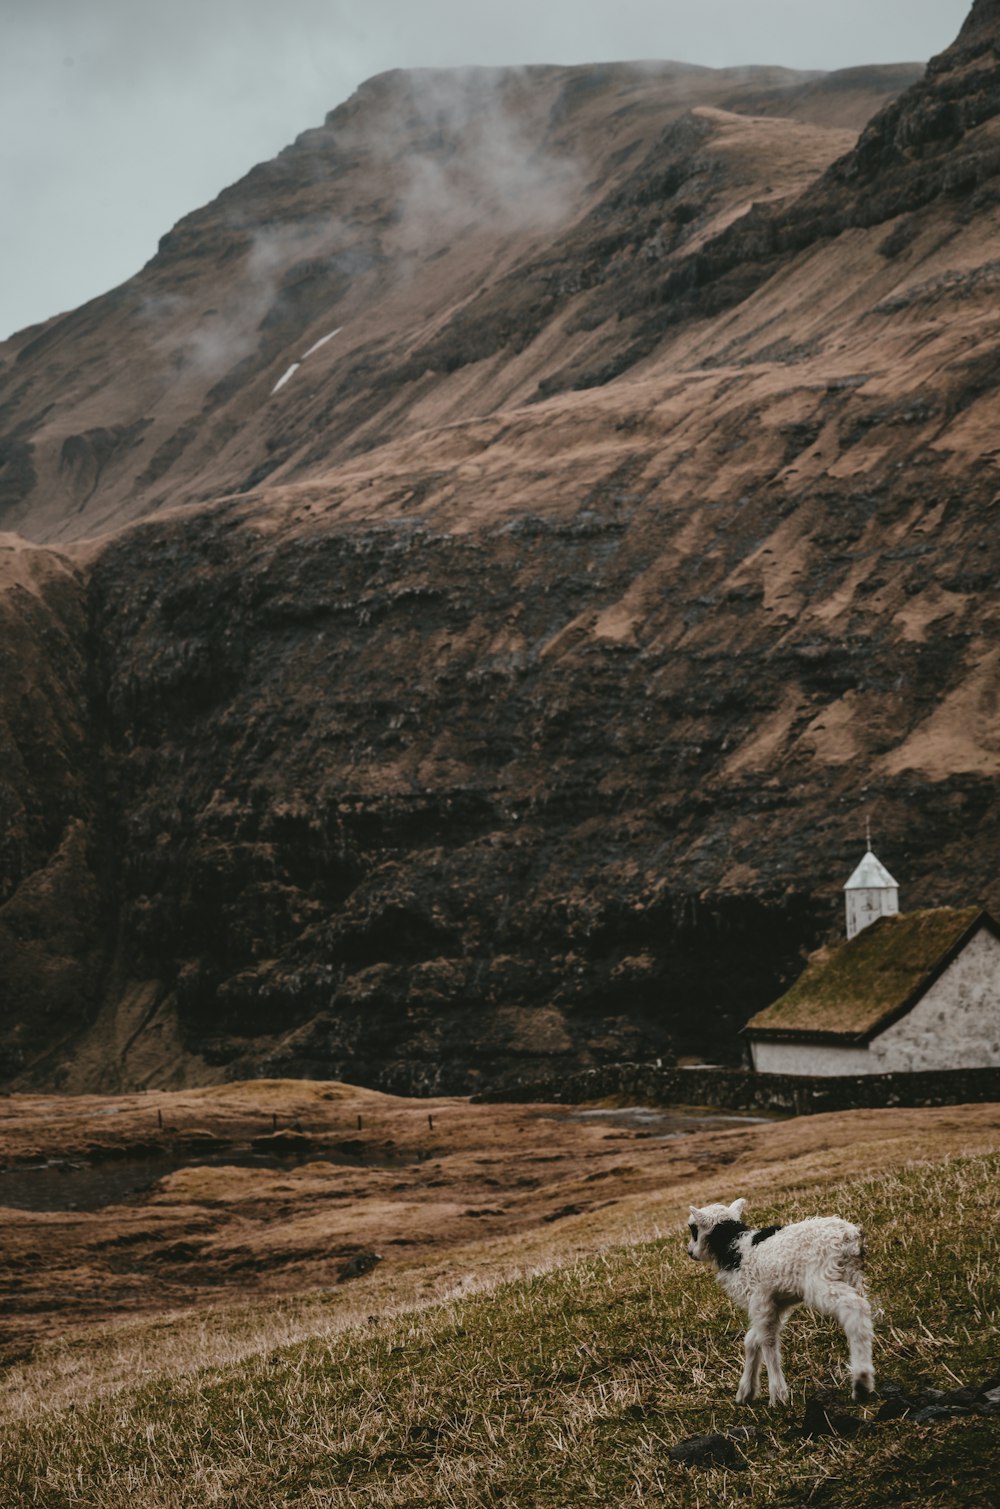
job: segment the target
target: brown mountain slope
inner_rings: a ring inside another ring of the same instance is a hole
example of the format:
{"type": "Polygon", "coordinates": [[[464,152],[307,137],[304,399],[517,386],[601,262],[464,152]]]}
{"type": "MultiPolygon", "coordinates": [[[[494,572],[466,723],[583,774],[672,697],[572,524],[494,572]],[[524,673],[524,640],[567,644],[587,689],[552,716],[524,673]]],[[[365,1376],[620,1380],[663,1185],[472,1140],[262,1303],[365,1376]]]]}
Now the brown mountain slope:
{"type": "Polygon", "coordinates": [[[779,69],[709,70],[670,64],[388,74],[372,80],[324,123],[174,228],[144,271],[121,288],[0,348],[0,525],[48,541],[80,538],[177,502],[209,497],[272,477],[296,476],[402,432],[528,400],[575,349],[612,359],[623,343],[614,318],[595,336],[569,335],[558,315],[602,277],[616,285],[627,258],[657,259],[702,237],[761,195],[769,200],[798,191],[848,146],[876,107],[920,74],[910,65],[806,76],[779,69]],[[711,122],[688,113],[693,105],[739,112],[746,100],[760,115],[744,148],[713,150],[711,122]],[[277,393],[273,390],[290,366],[331,335],[277,393]],[[553,328],[526,361],[518,359],[530,339],[553,328]]]}
{"type": "MultiPolygon", "coordinates": [[[[96,1087],[262,1072],[332,1075],[398,1088],[457,1089],[549,1065],[687,1049],[733,1054],[733,1028],[778,992],[805,948],[839,925],[839,895],[869,813],[906,905],[1000,901],[995,860],[1000,835],[997,605],[997,197],[992,141],[1000,103],[996,5],[977,5],[961,37],[831,165],[831,80],[791,81],[797,120],[741,115],[731,97],[689,98],[616,165],[610,97],[630,121],[653,110],[635,69],[517,75],[525,121],[590,120],[608,175],[576,186],[572,224],[449,238],[441,257],[414,257],[406,327],[399,281],[380,303],[377,259],[337,298],[366,300],[370,348],[328,340],[272,395],[283,370],[336,324],[286,282],[217,398],[219,431],[202,416],[158,483],[136,489],[124,448],[111,454],[74,523],[57,488],[66,365],[93,342],[96,418],[119,314],[93,305],[21,342],[22,414],[51,393],[53,434],[35,428],[31,464],[52,486],[19,502],[39,536],[84,532],[105,519],[230,486],[211,503],[169,510],[76,555],[75,590],[89,617],[78,681],[93,759],[59,817],[92,825],[87,871],[115,926],[91,915],[87,1028],[55,1049],[30,1035],[28,994],[6,1028],[9,1072],[29,1081],[96,1087]]],[[[248,257],[234,205],[281,182],[308,218],[329,188],[307,140],[181,227],[142,277],[213,281],[221,299],[248,257]]],[[[9,905],[58,859],[35,817],[38,853],[11,878],[9,905]]],[[[405,132],[416,129],[407,82],[397,77],[370,86],[406,103],[405,132]]],[[[27,767],[2,769],[16,819],[27,767]]],[[[377,233],[399,264],[408,220],[377,233]]],[[[755,76],[754,100],[789,81],[755,76]]],[[[558,175],[546,160],[543,202],[558,175]]]]}

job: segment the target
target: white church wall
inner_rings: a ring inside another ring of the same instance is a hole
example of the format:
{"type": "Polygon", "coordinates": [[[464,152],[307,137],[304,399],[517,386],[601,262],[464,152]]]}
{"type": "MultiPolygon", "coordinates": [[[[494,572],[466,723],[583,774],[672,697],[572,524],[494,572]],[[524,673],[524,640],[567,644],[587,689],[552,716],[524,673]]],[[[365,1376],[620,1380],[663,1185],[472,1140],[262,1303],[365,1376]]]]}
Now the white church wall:
{"type": "Polygon", "coordinates": [[[751,1042],[753,1065],[756,1072],[813,1075],[830,1075],[886,1072],[873,1058],[866,1047],[767,1041],[751,1042]]]}
{"type": "Polygon", "coordinates": [[[871,1042],[871,1056],[874,1072],[886,1072],[1000,1066],[1000,941],[983,927],[911,1011],[871,1042]]]}

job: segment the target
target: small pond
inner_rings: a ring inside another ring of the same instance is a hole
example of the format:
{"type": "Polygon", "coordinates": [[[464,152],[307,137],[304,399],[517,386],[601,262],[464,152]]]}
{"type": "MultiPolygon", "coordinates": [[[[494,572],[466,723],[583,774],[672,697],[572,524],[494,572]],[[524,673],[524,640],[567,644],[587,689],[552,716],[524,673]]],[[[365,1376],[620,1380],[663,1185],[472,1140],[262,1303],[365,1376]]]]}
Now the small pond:
{"type": "Polygon", "coordinates": [[[682,1111],[669,1108],[634,1106],[593,1109],[569,1109],[561,1114],[560,1119],[585,1122],[597,1121],[612,1127],[629,1130],[654,1140],[672,1140],[705,1130],[728,1130],[743,1124],[755,1124],[771,1121],[772,1117],[739,1113],[682,1111]]]}

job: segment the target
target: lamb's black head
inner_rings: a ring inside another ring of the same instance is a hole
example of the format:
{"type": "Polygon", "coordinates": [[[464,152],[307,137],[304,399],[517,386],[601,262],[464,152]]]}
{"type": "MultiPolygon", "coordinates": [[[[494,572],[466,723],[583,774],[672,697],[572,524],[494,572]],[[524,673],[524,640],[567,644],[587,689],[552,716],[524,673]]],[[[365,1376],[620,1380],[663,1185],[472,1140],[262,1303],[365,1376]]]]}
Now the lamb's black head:
{"type": "Polygon", "coordinates": [[[739,1267],[739,1252],[732,1245],[733,1239],[745,1229],[741,1221],[741,1214],[746,1202],[741,1197],[730,1205],[712,1204],[701,1208],[690,1206],[688,1254],[695,1260],[712,1262],[718,1267],[739,1267]]]}

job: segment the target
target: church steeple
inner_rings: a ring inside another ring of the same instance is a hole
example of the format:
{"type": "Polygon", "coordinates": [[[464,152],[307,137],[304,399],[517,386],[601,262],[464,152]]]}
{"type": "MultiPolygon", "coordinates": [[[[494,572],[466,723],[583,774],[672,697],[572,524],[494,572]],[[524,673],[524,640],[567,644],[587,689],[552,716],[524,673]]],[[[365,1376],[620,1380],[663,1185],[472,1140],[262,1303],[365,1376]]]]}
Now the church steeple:
{"type": "Polygon", "coordinates": [[[845,885],[847,936],[849,940],[881,916],[898,914],[899,909],[897,882],[875,856],[871,844],[870,822],[866,821],[866,853],[845,885]]]}

